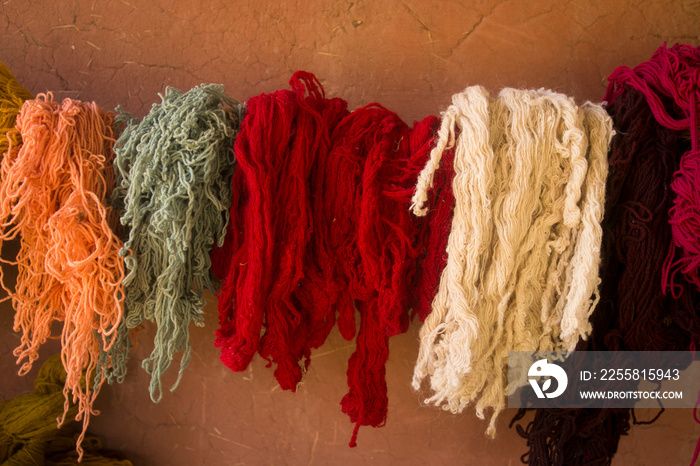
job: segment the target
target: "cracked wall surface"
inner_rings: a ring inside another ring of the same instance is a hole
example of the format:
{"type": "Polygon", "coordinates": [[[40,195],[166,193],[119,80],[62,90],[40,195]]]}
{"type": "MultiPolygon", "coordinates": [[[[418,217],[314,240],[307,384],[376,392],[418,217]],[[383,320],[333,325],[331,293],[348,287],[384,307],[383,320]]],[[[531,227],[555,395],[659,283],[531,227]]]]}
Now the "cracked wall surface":
{"type": "MultiPolygon", "coordinates": [[[[439,2],[432,0],[308,0],[304,2],[176,0],[116,0],[108,2],[77,0],[3,0],[0,4],[0,56],[24,86],[34,93],[50,91],[56,96],[95,101],[108,110],[118,105],[136,116],[144,116],[167,85],[185,90],[204,82],[223,83],[229,96],[243,102],[254,95],[286,87],[290,75],[299,68],[314,72],[324,85],[328,96],[347,99],[352,109],[376,100],[409,122],[440,111],[450,104],[451,94],[478,83],[495,92],[505,86],[551,89],[573,95],[578,101],[602,99],[608,74],[619,65],[633,66],[649,57],[663,42],[700,44],[700,0],[558,0],[486,0],[439,2]]],[[[92,421],[92,430],[103,436],[108,447],[125,451],[139,465],[242,464],[517,464],[527,445],[506,425],[514,411],[502,413],[496,441],[484,438],[485,425],[469,409],[457,417],[419,404],[423,397],[410,389],[410,378],[417,349],[417,323],[406,334],[392,339],[387,374],[390,404],[387,425],[381,429],[361,428],[358,449],[346,447],[353,427],[338,405],[347,388],[345,372],[353,347],[336,333],[314,355],[305,383],[296,394],[283,392],[258,357],[246,373],[232,373],[219,362],[212,335],[217,324],[214,300],[210,295],[205,328],[192,327],[193,358],[179,388],[156,405],[148,398],[148,378],[138,362],[151,352],[154,329],[148,326],[140,335],[141,345],[132,358],[126,383],[105,388],[96,404],[103,412],[92,421]]],[[[687,410],[668,410],[655,425],[635,427],[623,441],[614,464],[689,464],[699,431],[687,410]]],[[[12,350],[20,339],[11,331],[12,311],[7,301],[0,305],[0,400],[29,391],[37,369],[24,378],[17,377],[12,350]]],[[[44,347],[44,357],[59,349],[55,340],[44,347]]]]}

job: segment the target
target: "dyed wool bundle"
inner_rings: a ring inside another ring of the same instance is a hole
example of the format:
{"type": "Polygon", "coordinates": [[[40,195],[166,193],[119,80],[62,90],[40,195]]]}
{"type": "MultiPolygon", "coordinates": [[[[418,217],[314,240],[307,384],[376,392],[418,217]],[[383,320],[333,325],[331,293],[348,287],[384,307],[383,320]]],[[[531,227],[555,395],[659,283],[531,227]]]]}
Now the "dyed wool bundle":
{"type": "Polygon", "coordinates": [[[375,104],[348,114],[345,101],[326,98],[320,83],[309,73],[297,72],[290,81],[292,88],[252,98],[247,105],[247,114],[234,148],[239,168],[233,178],[232,220],[224,246],[212,253],[214,270],[223,283],[219,298],[220,328],[217,332],[217,345],[222,347],[222,361],[235,371],[244,370],[257,352],[276,365],[275,375],[282,388],[295,391],[309,365],[311,349],[321,346],[337,320],[341,334],[348,340],[356,334],[355,307],[359,310],[361,318],[356,351],[348,364],[348,392],[341,404],[356,425],[351,446],[361,425],[379,426],[386,420],[387,404],[385,373],[389,337],[406,330],[414,298],[409,292],[418,286],[424,296],[434,291],[446,236],[445,227],[451,212],[449,167],[441,171],[435,191],[445,196],[439,201],[433,194],[429,200],[439,213],[426,220],[413,218],[408,211],[415,180],[431,149],[438,120],[431,116],[411,130],[395,114],[375,104]],[[417,273],[417,263],[422,260],[426,265],[422,274],[417,273]]]}
{"type": "MultiPolygon", "coordinates": [[[[16,117],[24,101],[28,99],[33,99],[33,95],[18,83],[9,69],[4,64],[0,62],[0,158],[7,151],[9,142],[6,138],[6,134],[10,131],[14,129],[16,117]]],[[[12,145],[16,147],[20,144],[20,138],[18,133],[12,132],[12,145]]]]}
{"type": "Polygon", "coordinates": [[[104,204],[113,189],[112,146],[114,142],[113,114],[102,110],[95,103],[85,103],[68,99],[59,104],[48,94],[25,102],[16,120],[17,132],[24,141],[20,149],[11,145],[0,167],[0,214],[1,224],[0,245],[20,235],[21,247],[16,259],[18,270],[16,291],[7,290],[16,311],[14,330],[21,333],[21,345],[13,352],[21,364],[20,375],[26,374],[38,356],[38,347],[50,337],[53,322],[63,322],[61,357],[67,373],[64,389],[66,415],[70,397],[79,404],[76,419],[83,419],[83,433],[79,439],[78,452],[91,415],[98,413],[91,407],[104,380],[100,373],[94,375],[101,348],[111,348],[115,341],[115,331],[123,313],[121,282],[124,276],[123,265],[117,254],[122,245],[111,229],[117,218],[104,204]],[[90,380],[95,377],[94,387],[90,380]]]}
{"type": "MultiPolygon", "coordinates": [[[[8,400],[0,404],[0,464],[8,466],[17,466],[50,464],[54,466],[76,464],[78,457],[75,451],[75,439],[72,428],[65,426],[58,430],[56,426],[56,418],[62,415],[74,416],[78,412],[77,405],[70,404],[68,411],[64,414],[65,400],[62,391],[67,378],[59,355],[55,355],[47,360],[41,367],[34,383],[34,392],[8,400]]],[[[98,438],[88,435],[84,443],[85,453],[82,459],[83,464],[96,465],[131,465],[131,461],[114,459],[100,452],[102,446],[98,438]]]]}
{"type": "Polygon", "coordinates": [[[216,343],[221,348],[221,360],[234,371],[244,371],[257,351],[276,366],[275,376],[283,389],[295,390],[309,364],[310,348],[321,345],[334,323],[332,315],[306,312],[301,303],[299,284],[303,276],[309,243],[314,227],[312,196],[310,179],[315,177],[316,159],[329,151],[330,135],[337,122],[347,113],[346,103],[340,99],[326,99],[320,83],[310,73],[296,72],[289,82],[293,89],[253,97],[246,103],[246,115],[235,143],[236,171],[233,178],[233,198],[231,208],[231,223],[224,246],[212,253],[213,270],[223,284],[218,296],[220,323],[216,343]]]}
{"type": "Polygon", "coordinates": [[[437,144],[418,180],[413,209],[417,215],[425,214],[424,201],[444,149],[455,146],[453,190],[456,202],[447,249],[448,259],[431,312],[421,330],[421,345],[412,383],[417,390],[426,376],[434,393],[426,402],[460,413],[470,402],[475,402],[477,415],[483,419],[486,407],[494,410],[487,433],[494,436],[496,416],[505,406],[506,376],[504,371],[509,351],[544,350],[573,350],[580,336],[586,338],[591,328],[587,319],[597,303],[598,273],[607,149],[612,133],[610,120],[600,106],[588,104],[578,108],[570,98],[547,91],[521,91],[505,88],[494,101],[482,87],[472,87],[453,97],[453,104],[444,115],[437,144]]]}
{"type": "Polygon", "coordinates": [[[679,270],[696,288],[700,289],[700,198],[696,195],[700,190],[700,105],[700,47],[676,44],[670,50],[663,46],[658,49],[649,61],[643,63],[632,69],[623,66],[616,69],[609,78],[610,83],[604,100],[612,104],[628,87],[643,94],[658,124],[677,132],[689,132],[691,145],[683,155],[678,169],[670,186],[675,194],[669,216],[673,237],[663,275],[664,290],[670,289],[675,294],[682,293],[682,286],[674,284],[674,276],[679,270]]]}
{"type": "Polygon", "coordinates": [[[216,291],[210,275],[211,264],[209,255],[215,241],[223,242],[227,225],[233,163],[232,147],[239,117],[233,102],[224,96],[222,86],[203,85],[184,93],[172,88],[167,89],[160,104],[154,104],[149,114],[141,121],[121,115],[125,127],[115,146],[118,186],[114,194],[115,202],[122,207],[121,224],[128,226],[128,236],[121,251],[128,273],[124,279],[126,316],[124,325],[120,327],[121,354],[114,354],[115,370],[107,376],[122,379],[126,369],[126,358],[124,352],[128,345],[127,329],[133,329],[146,320],[156,322],[155,350],[141,364],[151,376],[150,397],[156,402],[162,398],[161,377],[170,365],[176,352],[183,351],[178,378],[171,390],[175,389],[190,359],[189,324],[203,325],[203,290],[216,291]]]}
{"type": "MultiPolygon", "coordinates": [[[[314,286],[325,290],[327,306],[338,309],[338,323],[341,334],[348,340],[355,334],[354,309],[358,310],[361,318],[355,353],[350,358],[348,369],[349,391],[342,400],[342,408],[356,425],[349,445],[355,446],[358,428],[363,425],[380,426],[385,422],[388,406],[385,367],[388,357],[388,338],[408,330],[409,310],[416,302],[412,293],[421,277],[415,272],[422,253],[428,222],[418,221],[410,215],[409,210],[415,180],[431,148],[437,121],[433,116],[419,123],[411,130],[393,113],[375,104],[355,111],[339,124],[333,136],[333,145],[325,168],[326,178],[323,191],[315,197],[321,201],[324,217],[319,218],[318,238],[324,270],[324,282],[314,286]]],[[[421,288],[431,289],[430,275],[423,277],[421,288]]],[[[438,239],[433,243],[439,246],[439,227],[434,236],[438,239]]]]}
{"type": "MultiPolygon", "coordinates": [[[[700,295],[684,273],[675,278],[676,293],[665,294],[662,286],[669,249],[673,241],[673,231],[669,223],[669,213],[674,203],[674,193],[667,188],[674,182],[678,170],[691,145],[685,134],[660,124],[645,94],[627,86],[607,108],[617,132],[612,141],[609,157],[610,173],[607,181],[605,216],[603,223],[603,263],[601,267],[601,300],[597,311],[592,315],[593,331],[589,341],[579,343],[578,349],[601,351],[683,351],[700,342],[700,295]]],[[[621,436],[630,429],[630,409],[605,410],[573,409],[569,410],[537,410],[534,420],[524,429],[518,427],[519,432],[527,439],[530,450],[527,461],[536,465],[591,464],[608,464],[615,453],[621,436]]],[[[673,108],[671,95],[659,99],[665,109],[673,108]]],[[[523,411],[514,420],[522,419],[523,411]]]]}

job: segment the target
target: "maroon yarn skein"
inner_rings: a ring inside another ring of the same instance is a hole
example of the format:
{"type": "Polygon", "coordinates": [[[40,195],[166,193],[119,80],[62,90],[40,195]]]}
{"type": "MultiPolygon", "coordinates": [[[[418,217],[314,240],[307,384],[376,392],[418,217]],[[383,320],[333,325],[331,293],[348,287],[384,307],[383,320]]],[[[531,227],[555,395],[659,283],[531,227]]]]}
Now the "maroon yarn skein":
{"type": "Polygon", "coordinates": [[[685,150],[670,186],[675,195],[669,216],[673,237],[667,256],[662,279],[663,289],[679,295],[685,287],[674,279],[679,271],[687,281],[700,290],[700,198],[696,195],[700,188],[700,91],[700,47],[679,44],[667,49],[665,44],[653,54],[651,59],[631,69],[623,66],[618,68],[611,74],[605,100],[611,103],[628,87],[643,94],[654,116],[659,124],[674,131],[690,133],[690,145],[685,150]]]}

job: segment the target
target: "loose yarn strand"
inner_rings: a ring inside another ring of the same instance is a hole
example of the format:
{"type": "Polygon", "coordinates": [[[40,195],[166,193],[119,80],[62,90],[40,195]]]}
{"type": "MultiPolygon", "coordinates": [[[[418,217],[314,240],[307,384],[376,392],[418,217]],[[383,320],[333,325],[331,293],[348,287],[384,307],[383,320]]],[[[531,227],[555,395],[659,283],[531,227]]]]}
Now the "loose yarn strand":
{"type": "Polygon", "coordinates": [[[190,359],[189,324],[203,325],[204,288],[214,293],[217,287],[210,274],[211,263],[209,254],[216,241],[222,242],[227,226],[233,164],[232,148],[239,116],[234,102],[224,96],[222,86],[202,85],[185,93],[169,87],[142,122],[123,114],[119,121],[126,127],[115,145],[115,162],[118,184],[114,194],[114,203],[122,208],[121,223],[128,228],[127,238],[120,252],[128,271],[124,279],[126,318],[119,330],[119,351],[110,359],[119,364],[105,374],[108,379],[121,381],[126,371],[126,356],[129,346],[128,330],[136,328],[146,320],[155,322],[157,327],[153,352],[141,365],[151,375],[150,396],[155,403],[162,398],[161,379],[177,352],[183,352],[177,379],[170,391],[175,390],[190,359]]]}
{"type": "Polygon", "coordinates": [[[440,168],[440,162],[444,152],[454,147],[455,142],[454,125],[454,113],[449,111],[444,113],[438,134],[437,145],[431,150],[429,161],[419,175],[414,194],[412,200],[411,209],[416,216],[424,216],[428,213],[425,204],[427,201],[427,193],[433,186],[435,172],[440,168]]]}
{"type": "Polygon", "coordinates": [[[110,348],[115,342],[115,329],[123,315],[121,280],[124,275],[123,266],[117,255],[121,244],[112,229],[117,219],[105,203],[113,188],[112,147],[114,141],[113,114],[102,110],[95,104],[65,99],[61,104],[54,102],[51,94],[40,94],[37,99],[26,101],[17,117],[16,131],[23,141],[21,149],[11,143],[0,167],[0,245],[20,235],[21,247],[16,259],[18,274],[16,289],[9,292],[15,311],[14,331],[21,332],[21,344],[13,351],[20,365],[20,375],[26,374],[37,359],[39,346],[51,337],[52,322],[63,322],[61,359],[68,373],[63,391],[66,400],[64,414],[59,420],[59,426],[68,412],[70,398],[79,405],[75,420],[83,420],[83,430],[78,440],[77,450],[82,458],[81,444],[91,416],[99,414],[92,406],[105,378],[95,371],[101,348],[110,348]]]}
{"type": "MultiPolygon", "coordinates": [[[[451,184],[454,177],[454,142],[451,147],[441,154],[441,166],[434,176],[434,186],[428,198],[427,213],[428,217],[423,224],[423,230],[418,244],[425,244],[425,254],[418,259],[420,274],[418,289],[418,296],[417,313],[421,322],[425,321],[432,311],[432,301],[437,293],[440,281],[440,276],[447,262],[447,245],[454,208],[455,199],[451,184]]],[[[434,145],[435,140],[440,138],[438,131],[441,126],[440,120],[435,117],[428,117],[419,125],[414,126],[411,136],[412,142],[412,152],[417,155],[413,157],[416,163],[420,164],[420,154],[430,153],[434,145]]]]}

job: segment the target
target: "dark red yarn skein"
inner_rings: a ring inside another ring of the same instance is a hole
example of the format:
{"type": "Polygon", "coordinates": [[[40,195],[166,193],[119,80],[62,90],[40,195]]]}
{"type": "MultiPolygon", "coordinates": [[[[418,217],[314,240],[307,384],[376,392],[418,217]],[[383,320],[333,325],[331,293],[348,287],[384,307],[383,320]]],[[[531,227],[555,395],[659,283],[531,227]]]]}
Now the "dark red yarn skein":
{"type": "Polygon", "coordinates": [[[297,72],[290,82],[292,89],[254,97],[247,103],[247,112],[234,146],[238,165],[233,181],[231,221],[224,246],[212,252],[212,269],[223,285],[218,295],[220,322],[216,344],[222,348],[221,360],[234,371],[245,370],[256,351],[276,365],[275,375],[282,388],[294,390],[308,367],[311,350],[322,345],[336,321],[344,338],[351,339],[356,335],[355,308],[361,315],[356,350],[348,363],[348,393],[340,403],[355,425],[351,443],[354,447],[360,425],[381,426],[386,420],[388,403],[385,376],[389,337],[407,330],[412,307],[424,320],[442,271],[454,200],[449,183],[451,164],[447,159],[436,177],[434,192],[429,202],[435,213],[420,219],[408,212],[416,180],[430,153],[440,120],[431,116],[409,128],[398,116],[375,103],[348,114],[345,102],[339,99],[326,100],[320,83],[309,73],[297,72]]]}
{"type": "Polygon", "coordinates": [[[675,194],[669,217],[673,235],[673,240],[668,251],[662,279],[663,291],[669,290],[678,296],[685,288],[673,278],[680,271],[690,283],[700,290],[700,198],[696,195],[700,189],[700,87],[700,47],[676,44],[668,50],[665,44],[653,54],[652,58],[632,69],[623,66],[618,68],[611,74],[605,100],[611,103],[627,88],[631,88],[643,94],[658,124],[675,131],[689,133],[691,143],[684,153],[670,186],[675,194]]]}

